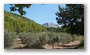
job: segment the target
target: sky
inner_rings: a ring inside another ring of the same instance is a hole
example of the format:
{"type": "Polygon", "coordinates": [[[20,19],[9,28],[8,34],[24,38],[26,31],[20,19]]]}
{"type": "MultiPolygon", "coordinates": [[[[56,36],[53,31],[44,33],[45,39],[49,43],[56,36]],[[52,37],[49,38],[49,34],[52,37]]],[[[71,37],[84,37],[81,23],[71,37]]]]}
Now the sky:
{"type": "MultiPolygon", "coordinates": [[[[60,7],[65,7],[65,4],[47,4],[43,5],[39,4],[35,4],[31,5],[31,7],[27,9],[28,8],[24,8],[24,9],[26,12],[26,14],[24,16],[30,19],[35,21],[36,22],[40,24],[43,24],[47,22],[51,22],[55,24],[57,24],[56,18],[57,16],[55,14],[58,10],[59,12],[58,5],[62,6],[60,7]]],[[[9,13],[10,11],[10,5],[8,4],[4,4],[4,10],[8,11],[9,13]]],[[[16,12],[13,12],[20,15],[17,10],[16,12]]]]}

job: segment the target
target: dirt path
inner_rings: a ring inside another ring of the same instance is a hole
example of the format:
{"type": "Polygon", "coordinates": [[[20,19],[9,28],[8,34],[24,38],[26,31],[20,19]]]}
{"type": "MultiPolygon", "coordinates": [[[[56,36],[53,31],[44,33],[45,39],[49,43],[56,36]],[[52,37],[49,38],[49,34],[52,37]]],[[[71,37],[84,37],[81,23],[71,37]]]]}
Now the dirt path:
{"type": "Polygon", "coordinates": [[[22,42],[20,38],[17,38],[15,47],[13,48],[16,49],[21,49],[25,47],[26,45],[22,42]]]}
{"type": "MultiPolygon", "coordinates": [[[[55,43],[54,45],[54,49],[72,49],[80,43],[80,41],[79,40],[75,40],[77,41],[70,42],[66,44],[58,43],[60,44],[55,43]]],[[[47,44],[46,43],[43,47],[46,49],[53,49],[53,47],[51,45],[47,44]]]]}
{"type": "MultiPolygon", "coordinates": [[[[54,49],[72,49],[80,43],[80,41],[79,40],[75,40],[77,41],[70,42],[66,44],[58,43],[60,44],[55,43],[54,45],[54,49]]],[[[24,49],[26,45],[22,42],[20,38],[17,38],[15,47],[13,48],[16,49],[24,49]]],[[[43,47],[43,48],[48,49],[53,49],[53,47],[51,45],[47,44],[46,43],[43,47]]]]}

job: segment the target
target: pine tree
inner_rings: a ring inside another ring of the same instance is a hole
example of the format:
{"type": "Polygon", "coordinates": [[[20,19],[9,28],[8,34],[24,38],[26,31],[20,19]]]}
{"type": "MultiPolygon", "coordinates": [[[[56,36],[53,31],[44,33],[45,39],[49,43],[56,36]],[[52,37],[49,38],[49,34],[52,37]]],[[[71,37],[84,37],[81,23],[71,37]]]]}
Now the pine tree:
{"type": "Polygon", "coordinates": [[[59,6],[58,5],[59,10],[60,11],[56,13],[56,16],[59,16],[57,17],[56,18],[58,24],[63,25],[63,28],[67,28],[66,31],[72,34],[77,34],[84,35],[84,5],[82,4],[66,4],[66,6],[67,7],[63,8],[59,6]]]}

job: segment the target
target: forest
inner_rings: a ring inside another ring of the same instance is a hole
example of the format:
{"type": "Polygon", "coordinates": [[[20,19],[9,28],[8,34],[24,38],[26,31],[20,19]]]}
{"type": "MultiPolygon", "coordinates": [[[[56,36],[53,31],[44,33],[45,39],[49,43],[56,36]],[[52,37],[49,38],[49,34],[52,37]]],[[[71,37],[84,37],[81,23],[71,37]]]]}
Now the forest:
{"type": "Polygon", "coordinates": [[[4,27],[6,30],[11,31],[18,33],[23,32],[41,32],[46,30],[47,29],[43,26],[37,23],[32,20],[30,20],[30,19],[16,14],[7,12],[8,11],[4,11],[5,16],[4,14],[5,19],[4,20],[4,25],[5,23],[4,27]]]}
{"type": "Polygon", "coordinates": [[[24,15],[27,13],[24,11],[23,10],[24,7],[30,8],[28,7],[33,5],[31,4],[17,4],[16,3],[14,8],[13,6],[14,4],[9,4],[12,5],[10,8],[11,8],[11,11],[17,11],[16,7],[18,7],[18,12],[19,10],[20,15],[18,14],[14,14],[16,13],[9,12],[5,10],[4,11],[4,48],[7,49],[84,49],[84,8],[83,4],[66,4],[66,8],[62,8],[59,6],[58,5],[59,11],[55,13],[56,15],[56,20],[59,25],[62,24],[64,24],[60,27],[56,28],[50,27],[46,27],[42,25],[35,22],[35,21],[23,16],[24,15]]]}

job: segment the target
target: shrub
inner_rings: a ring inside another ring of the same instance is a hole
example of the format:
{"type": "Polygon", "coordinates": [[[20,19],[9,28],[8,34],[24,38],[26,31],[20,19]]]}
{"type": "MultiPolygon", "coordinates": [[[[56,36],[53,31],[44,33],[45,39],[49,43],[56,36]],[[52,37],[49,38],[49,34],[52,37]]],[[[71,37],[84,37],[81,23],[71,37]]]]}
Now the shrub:
{"type": "MultiPolygon", "coordinates": [[[[19,33],[19,37],[21,38],[23,43],[27,44],[27,47],[30,48],[43,48],[41,47],[47,43],[53,46],[54,49],[54,43],[58,43],[60,42],[64,43],[62,44],[67,43],[73,40],[73,38],[71,34],[65,33],[63,33],[59,32],[61,33],[51,32],[47,32],[43,34],[44,33],[31,33],[27,32],[29,33],[19,33]]],[[[74,37],[75,38],[77,36],[73,35],[74,37]]],[[[78,37],[75,39],[74,38],[75,41],[78,37]]]]}
{"type": "Polygon", "coordinates": [[[12,32],[4,31],[4,48],[12,48],[10,47],[14,46],[15,42],[16,42],[17,36],[15,32],[12,32]]]}
{"type": "Polygon", "coordinates": [[[27,44],[27,47],[30,48],[40,48],[45,42],[46,44],[45,40],[46,41],[45,37],[43,37],[43,34],[37,33],[19,33],[19,37],[21,38],[23,43],[27,44]]]}

